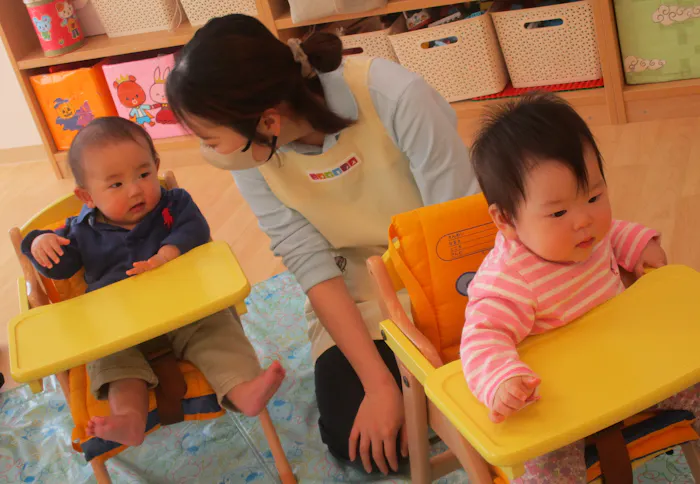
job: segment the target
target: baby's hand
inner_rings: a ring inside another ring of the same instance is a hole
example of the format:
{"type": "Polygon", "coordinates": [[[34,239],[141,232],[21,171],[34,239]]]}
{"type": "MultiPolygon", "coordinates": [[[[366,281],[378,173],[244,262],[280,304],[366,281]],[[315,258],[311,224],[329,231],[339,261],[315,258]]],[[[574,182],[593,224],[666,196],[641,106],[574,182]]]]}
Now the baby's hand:
{"type": "Polygon", "coordinates": [[[658,238],[655,238],[650,240],[644,249],[635,267],[635,275],[638,279],[643,276],[646,268],[659,268],[667,265],[667,258],[665,252],[659,243],[658,238]]]}
{"type": "Polygon", "coordinates": [[[494,398],[493,407],[490,412],[489,417],[494,423],[501,423],[509,416],[525,407],[528,404],[540,398],[535,396],[535,391],[541,382],[539,378],[528,376],[517,376],[504,381],[497,390],[494,398]]]}
{"type": "Polygon", "coordinates": [[[133,267],[125,273],[129,276],[132,276],[140,274],[156,268],[177,257],[180,255],[180,251],[176,246],[170,245],[165,245],[152,257],[146,261],[134,262],[133,267]]]}
{"type": "Polygon", "coordinates": [[[64,253],[62,246],[70,245],[70,240],[52,233],[46,233],[36,237],[32,242],[31,247],[31,253],[35,260],[43,267],[51,269],[54,263],[59,264],[60,258],[64,253]]]}

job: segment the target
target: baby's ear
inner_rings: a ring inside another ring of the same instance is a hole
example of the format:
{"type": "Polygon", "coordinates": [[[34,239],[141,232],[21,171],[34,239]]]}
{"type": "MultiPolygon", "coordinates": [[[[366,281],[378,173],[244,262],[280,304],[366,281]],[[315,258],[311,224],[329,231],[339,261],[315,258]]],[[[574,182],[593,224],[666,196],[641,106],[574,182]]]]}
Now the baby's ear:
{"type": "Polygon", "coordinates": [[[517,237],[516,231],[513,222],[512,216],[506,214],[495,204],[491,204],[488,209],[490,215],[494,223],[498,229],[507,239],[512,240],[516,239],[517,237]]]}
{"type": "Polygon", "coordinates": [[[95,206],[91,196],[88,191],[84,188],[78,186],[74,189],[74,193],[78,199],[79,199],[86,205],[90,208],[94,208],[95,206]]]}

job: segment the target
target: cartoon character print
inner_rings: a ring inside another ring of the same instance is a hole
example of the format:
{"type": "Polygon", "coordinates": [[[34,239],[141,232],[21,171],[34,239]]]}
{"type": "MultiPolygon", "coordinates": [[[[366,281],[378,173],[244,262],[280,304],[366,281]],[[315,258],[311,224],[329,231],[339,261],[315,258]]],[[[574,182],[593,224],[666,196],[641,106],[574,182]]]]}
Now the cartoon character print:
{"type": "Polygon", "coordinates": [[[75,110],[70,100],[68,99],[58,98],[54,100],[54,108],[57,113],[56,124],[62,126],[64,131],[78,131],[89,124],[95,117],[87,101],[85,101],[81,107],[75,110]]]}
{"type": "Polygon", "coordinates": [[[159,124],[177,124],[177,121],[173,112],[169,107],[166,95],[166,90],[165,86],[166,80],[170,72],[170,67],[167,67],[161,77],[161,72],[160,67],[157,67],[154,72],[154,83],[151,87],[149,92],[152,101],[161,108],[156,117],[156,122],[159,124]]]}
{"type": "Polygon", "coordinates": [[[149,110],[159,107],[158,105],[153,106],[146,103],[146,95],[144,90],[136,81],[136,79],[132,74],[127,77],[123,77],[115,81],[113,85],[117,90],[118,98],[122,105],[128,108],[131,108],[128,115],[130,120],[142,126],[147,125],[154,126],[155,122],[152,115],[149,110]]]}
{"type": "Polygon", "coordinates": [[[80,34],[78,26],[78,22],[74,7],[68,0],[56,3],[56,9],[59,16],[62,20],[60,25],[67,28],[73,39],[79,38],[80,34]]]}
{"type": "Polygon", "coordinates": [[[35,17],[32,18],[37,30],[39,31],[44,41],[51,41],[51,33],[52,19],[49,15],[44,15],[39,19],[35,17]]]}

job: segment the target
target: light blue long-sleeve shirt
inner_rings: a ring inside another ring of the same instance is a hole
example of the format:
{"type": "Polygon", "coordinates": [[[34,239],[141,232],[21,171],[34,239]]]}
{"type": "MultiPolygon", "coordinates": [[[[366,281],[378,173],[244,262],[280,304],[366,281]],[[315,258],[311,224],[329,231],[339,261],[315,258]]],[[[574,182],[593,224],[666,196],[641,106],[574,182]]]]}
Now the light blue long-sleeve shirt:
{"type": "MultiPolygon", "coordinates": [[[[455,112],[449,104],[419,76],[392,62],[382,59],[375,59],[371,62],[368,78],[369,91],[377,113],[390,137],[410,161],[410,167],[425,206],[477,193],[479,189],[469,158],[468,152],[456,129],[457,121],[455,112]]],[[[284,205],[274,194],[257,168],[232,172],[237,186],[258,219],[260,227],[271,238],[271,248],[276,255],[281,256],[286,266],[295,276],[305,292],[317,284],[341,275],[328,241],[302,214],[284,205]]],[[[343,64],[336,71],[319,74],[328,107],[339,116],[356,121],[359,107],[343,75],[343,64]]],[[[311,155],[323,153],[336,144],[339,134],[326,136],[322,147],[292,142],[279,150],[311,155]]]]}

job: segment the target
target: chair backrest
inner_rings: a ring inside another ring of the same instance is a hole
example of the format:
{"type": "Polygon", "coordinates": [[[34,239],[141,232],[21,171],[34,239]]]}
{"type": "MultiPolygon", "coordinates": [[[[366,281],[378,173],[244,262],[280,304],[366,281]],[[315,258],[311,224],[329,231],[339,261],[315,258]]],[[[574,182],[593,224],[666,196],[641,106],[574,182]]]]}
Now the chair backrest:
{"type": "Polygon", "coordinates": [[[457,360],[467,300],[467,288],[485,256],[493,247],[497,230],[488,213],[488,206],[483,196],[480,194],[436,205],[425,207],[393,217],[389,232],[390,245],[385,262],[397,290],[402,284],[407,290],[411,300],[414,324],[429,339],[445,362],[457,360]]]}
{"type": "MultiPolygon", "coordinates": [[[[66,219],[79,213],[84,204],[72,193],[56,200],[31,218],[20,228],[11,230],[11,238],[26,280],[29,285],[30,303],[32,307],[50,302],[55,303],[75,297],[84,293],[87,287],[84,278],[84,273],[82,269],[70,278],[65,280],[53,280],[40,275],[29,261],[20,251],[19,245],[24,237],[33,230],[54,230],[64,226],[66,219]]],[[[172,172],[166,172],[160,179],[161,185],[167,189],[177,188],[177,182],[172,172]]]]}

